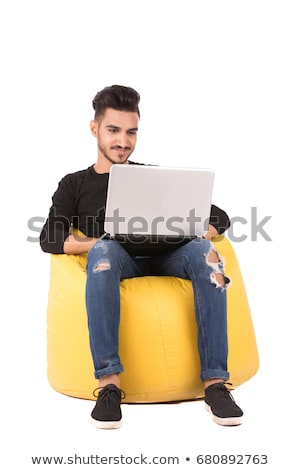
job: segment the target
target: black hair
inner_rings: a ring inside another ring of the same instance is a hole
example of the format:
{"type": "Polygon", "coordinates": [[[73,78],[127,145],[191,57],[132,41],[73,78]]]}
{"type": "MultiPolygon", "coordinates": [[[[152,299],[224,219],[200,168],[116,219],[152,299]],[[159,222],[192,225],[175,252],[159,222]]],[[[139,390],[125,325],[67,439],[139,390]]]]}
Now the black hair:
{"type": "Polygon", "coordinates": [[[139,104],[140,98],[139,93],[135,90],[133,88],[119,85],[112,85],[105,88],[97,93],[94,98],[92,102],[93,108],[95,111],[95,119],[104,114],[107,109],[110,108],[120,111],[136,112],[140,118],[139,104]]]}

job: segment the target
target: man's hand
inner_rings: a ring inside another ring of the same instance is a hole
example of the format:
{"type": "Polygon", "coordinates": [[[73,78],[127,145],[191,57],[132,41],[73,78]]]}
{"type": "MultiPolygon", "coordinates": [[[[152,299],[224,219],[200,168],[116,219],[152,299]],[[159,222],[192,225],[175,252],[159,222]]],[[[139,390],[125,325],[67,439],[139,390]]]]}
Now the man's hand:
{"type": "Polygon", "coordinates": [[[214,227],[211,225],[208,226],[208,231],[205,236],[206,239],[211,240],[213,238],[218,236],[219,234],[215,227],[214,227]]]}
{"type": "Polygon", "coordinates": [[[67,254],[80,254],[89,252],[90,250],[98,240],[98,238],[87,237],[83,236],[76,235],[70,234],[66,239],[64,243],[64,253],[67,254]]]}

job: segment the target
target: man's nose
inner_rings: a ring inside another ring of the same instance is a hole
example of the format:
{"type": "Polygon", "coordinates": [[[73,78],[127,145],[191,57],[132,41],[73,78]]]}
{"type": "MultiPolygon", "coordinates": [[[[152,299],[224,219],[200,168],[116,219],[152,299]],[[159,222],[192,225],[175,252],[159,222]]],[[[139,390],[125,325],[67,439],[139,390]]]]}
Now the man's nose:
{"type": "Polygon", "coordinates": [[[118,135],[118,139],[117,141],[119,146],[124,147],[130,146],[129,145],[128,141],[129,141],[128,137],[126,133],[119,133],[118,135]]]}

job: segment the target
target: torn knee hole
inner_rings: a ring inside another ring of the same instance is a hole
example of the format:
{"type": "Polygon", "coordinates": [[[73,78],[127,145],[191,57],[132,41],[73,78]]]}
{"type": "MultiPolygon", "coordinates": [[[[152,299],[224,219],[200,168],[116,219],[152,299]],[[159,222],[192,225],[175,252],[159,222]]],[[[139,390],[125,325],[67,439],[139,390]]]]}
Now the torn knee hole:
{"type": "Polygon", "coordinates": [[[210,281],[218,287],[223,288],[230,284],[230,279],[224,275],[224,261],[219,255],[215,249],[211,248],[209,252],[206,256],[206,260],[209,267],[210,266],[213,270],[210,276],[210,281]]]}
{"type": "Polygon", "coordinates": [[[211,249],[207,255],[207,262],[210,263],[219,263],[220,261],[220,259],[217,253],[214,249],[211,249]]]}
{"type": "Polygon", "coordinates": [[[211,282],[217,286],[215,287],[225,287],[225,284],[226,286],[224,275],[222,273],[218,273],[212,272],[210,278],[211,282]]]}
{"type": "Polygon", "coordinates": [[[95,264],[93,268],[93,272],[96,273],[96,272],[109,270],[111,269],[111,265],[109,259],[104,258],[106,259],[101,259],[96,263],[95,264]]]}

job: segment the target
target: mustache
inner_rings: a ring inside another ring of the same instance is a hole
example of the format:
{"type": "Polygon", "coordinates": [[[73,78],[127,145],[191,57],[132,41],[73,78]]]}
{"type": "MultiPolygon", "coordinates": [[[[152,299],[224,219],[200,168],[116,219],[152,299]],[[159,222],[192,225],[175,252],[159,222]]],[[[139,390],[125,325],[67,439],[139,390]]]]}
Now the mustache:
{"type": "Polygon", "coordinates": [[[118,150],[119,149],[130,150],[131,148],[132,147],[124,146],[124,147],[119,145],[117,145],[110,148],[118,150]]]}

